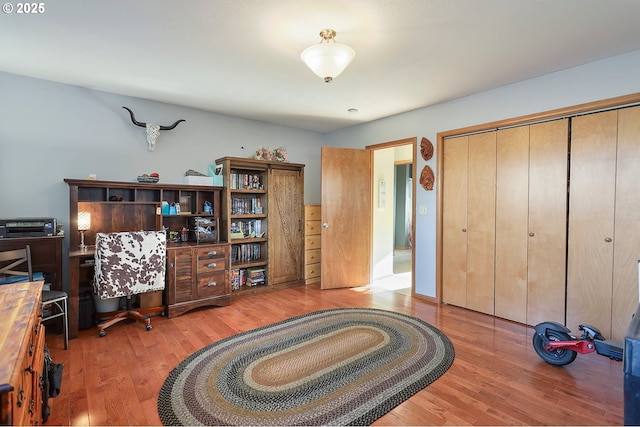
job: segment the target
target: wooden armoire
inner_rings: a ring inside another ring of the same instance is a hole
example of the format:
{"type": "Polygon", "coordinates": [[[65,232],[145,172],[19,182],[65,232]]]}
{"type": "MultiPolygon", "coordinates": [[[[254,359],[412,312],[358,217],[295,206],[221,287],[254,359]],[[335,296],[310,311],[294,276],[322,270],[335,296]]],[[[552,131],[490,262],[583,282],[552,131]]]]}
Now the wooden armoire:
{"type": "Polygon", "coordinates": [[[580,322],[598,327],[608,338],[621,340],[638,303],[637,263],[640,256],[640,194],[637,187],[640,177],[640,106],[568,117],[443,139],[441,174],[442,196],[441,206],[442,254],[441,258],[442,302],[530,325],[550,319],[565,324],[577,334],[580,322]]]}

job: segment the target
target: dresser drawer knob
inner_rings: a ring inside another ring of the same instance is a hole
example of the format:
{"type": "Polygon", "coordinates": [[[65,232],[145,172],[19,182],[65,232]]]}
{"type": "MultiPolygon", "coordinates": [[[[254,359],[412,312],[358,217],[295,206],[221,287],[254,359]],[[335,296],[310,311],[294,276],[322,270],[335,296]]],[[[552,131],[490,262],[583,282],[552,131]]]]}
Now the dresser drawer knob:
{"type": "Polygon", "coordinates": [[[207,285],[207,287],[213,287],[217,286],[217,283],[215,282],[209,282],[207,285]]]}
{"type": "Polygon", "coordinates": [[[209,263],[207,266],[207,267],[212,268],[213,268],[217,267],[217,263],[209,263]]]}
{"type": "Polygon", "coordinates": [[[208,254],[209,255],[217,255],[217,251],[215,250],[211,250],[213,251],[209,251],[208,254]]]}

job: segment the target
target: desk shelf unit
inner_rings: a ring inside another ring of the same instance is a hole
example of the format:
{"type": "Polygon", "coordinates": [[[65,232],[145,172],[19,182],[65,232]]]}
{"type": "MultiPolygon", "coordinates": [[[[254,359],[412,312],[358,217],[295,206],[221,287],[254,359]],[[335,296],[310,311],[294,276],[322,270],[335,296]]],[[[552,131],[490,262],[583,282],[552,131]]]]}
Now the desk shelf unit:
{"type": "MultiPolygon", "coordinates": [[[[69,186],[70,208],[69,236],[70,242],[70,337],[76,337],[78,328],[79,286],[89,286],[93,272],[92,265],[85,262],[94,255],[91,247],[84,251],[79,249],[80,241],[77,218],[79,212],[89,212],[91,216],[91,227],[85,233],[85,244],[90,246],[95,244],[95,236],[98,231],[103,233],[148,230],[165,230],[176,233],[179,237],[183,228],[192,229],[195,218],[207,218],[217,225],[221,214],[221,187],[198,185],[147,183],[75,179],[64,179],[69,186]],[[164,202],[170,205],[180,205],[180,214],[163,214],[162,206],[164,202]],[[211,211],[205,211],[205,202],[211,202],[211,211]]],[[[224,279],[217,280],[218,287],[214,298],[210,292],[204,301],[199,299],[191,304],[184,296],[176,298],[179,291],[174,288],[176,280],[168,280],[175,272],[169,262],[167,272],[167,284],[165,289],[164,302],[167,307],[169,316],[181,314],[191,309],[206,305],[227,305],[229,292],[228,275],[224,273],[224,279]],[[172,301],[178,301],[180,305],[179,311],[172,306],[172,301]]],[[[192,246],[215,246],[228,242],[225,231],[216,226],[212,238],[205,241],[197,240],[193,233],[189,233],[188,241],[168,241],[168,249],[180,250],[183,254],[196,256],[196,252],[190,251],[192,246]]],[[[192,278],[194,287],[197,287],[197,275],[192,278]]],[[[198,298],[198,293],[194,289],[193,298],[198,298]]],[[[181,281],[181,286],[185,286],[185,282],[181,281]]]]}

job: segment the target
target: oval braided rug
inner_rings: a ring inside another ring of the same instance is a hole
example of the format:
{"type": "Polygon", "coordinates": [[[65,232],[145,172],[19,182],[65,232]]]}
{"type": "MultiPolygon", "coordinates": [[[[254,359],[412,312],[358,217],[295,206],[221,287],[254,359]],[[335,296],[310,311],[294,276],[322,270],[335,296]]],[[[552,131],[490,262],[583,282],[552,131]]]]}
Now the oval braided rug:
{"type": "Polygon", "coordinates": [[[440,331],[422,320],[402,314],[376,309],[351,308],[318,311],[229,337],[197,351],[174,368],[162,386],[158,401],[158,411],[163,425],[368,425],[445,373],[454,361],[454,348],[449,339],[440,331]]]}

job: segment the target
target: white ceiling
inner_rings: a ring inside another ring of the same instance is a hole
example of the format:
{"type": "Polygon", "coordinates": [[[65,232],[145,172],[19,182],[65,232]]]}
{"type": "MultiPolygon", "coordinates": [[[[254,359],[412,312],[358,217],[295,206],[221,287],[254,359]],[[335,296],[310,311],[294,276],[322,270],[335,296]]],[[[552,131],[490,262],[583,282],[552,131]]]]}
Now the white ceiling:
{"type": "MultiPolygon", "coordinates": [[[[45,10],[40,14],[1,13],[0,18],[0,70],[105,91],[320,132],[327,132],[453,99],[634,50],[640,49],[640,0],[214,0],[42,0],[45,10]],[[337,30],[336,41],[350,46],[357,52],[354,62],[331,83],[325,83],[303,64],[299,57],[303,49],[320,41],[319,31],[327,27],[337,30]],[[349,108],[358,108],[358,114],[348,114],[349,108]]],[[[143,111],[137,117],[145,122],[143,111]]]]}

